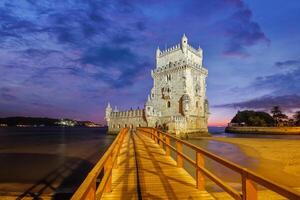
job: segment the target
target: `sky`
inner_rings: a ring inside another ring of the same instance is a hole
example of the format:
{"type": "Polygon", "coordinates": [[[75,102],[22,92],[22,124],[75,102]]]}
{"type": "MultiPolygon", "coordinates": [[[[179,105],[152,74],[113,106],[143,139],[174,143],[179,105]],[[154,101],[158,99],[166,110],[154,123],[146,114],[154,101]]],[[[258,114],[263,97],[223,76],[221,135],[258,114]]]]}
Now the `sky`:
{"type": "Polygon", "coordinates": [[[0,5],[0,117],[15,116],[36,116],[60,118],[71,118],[104,122],[104,110],[108,102],[123,109],[143,107],[152,86],[150,70],[155,68],[155,51],[158,45],[161,49],[178,43],[184,32],[188,36],[190,45],[203,48],[205,66],[209,72],[207,80],[207,95],[210,107],[209,125],[224,125],[234,116],[237,110],[252,109],[269,111],[272,106],[279,105],[288,114],[300,109],[300,1],[296,0],[285,1],[281,0],[171,0],[39,0],[1,0],[0,5]]]}

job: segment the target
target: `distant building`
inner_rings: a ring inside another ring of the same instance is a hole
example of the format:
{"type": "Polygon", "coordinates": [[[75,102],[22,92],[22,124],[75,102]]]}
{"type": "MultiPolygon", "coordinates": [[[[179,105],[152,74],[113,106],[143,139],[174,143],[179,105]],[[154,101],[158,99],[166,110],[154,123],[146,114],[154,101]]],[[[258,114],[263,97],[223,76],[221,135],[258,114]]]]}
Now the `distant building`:
{"type": "Polygon", "coordinates": [[[83,122],[83,126],[88,127],[101,127],[101,124],[97,124],[93,122],[87,121],[85,122],[83,122]]]}
{"type": "Polygon", "coordinates": [[[57,125],[64,126],[68,126],[72,127],[78,124],[77,123],[75,120],[69,119],[61,119],[60,121],[56,123],[57,125]]]}
{"type": "Polygon", "coordinates": [[[167,130],[171,133],[179,134],[184,133],[207,132],[208,108],[208,101],[206,95],[206,78],[208,74],[207,70],[203,65],[203,52],[201,48],[196,49],[189,45],[187,36],[183,35],[180,43],[163,51],[158,48],[156,51],[156,67],[151,73],[153,80],[153,86],[143,109],[120,111],[117,108],[113,109],[109,103],[107,107],[105,115],[109,131],[113,132],[117,132],[123,127],[128,127],[133,128],[142,126],[157,127],[167,130]]]}

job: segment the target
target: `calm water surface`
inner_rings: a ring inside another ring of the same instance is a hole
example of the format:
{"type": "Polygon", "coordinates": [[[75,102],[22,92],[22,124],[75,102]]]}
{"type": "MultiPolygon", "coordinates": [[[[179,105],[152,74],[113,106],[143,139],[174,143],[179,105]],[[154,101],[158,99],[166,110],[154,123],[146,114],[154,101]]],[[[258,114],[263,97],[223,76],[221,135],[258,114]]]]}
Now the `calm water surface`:
{"type": "Polygon", "coordinates": [[[299,139],[300,141],[300,135],[276,135],[272,134],[268,135],[264,134],[257,134],[247,133],[243,134],[229,133],[225,133],[225,127],[208,127],[209,132],[213,134],[211,135],[214,137],[221,137],[238,138],[254,138],[279,139],[285,139],[292,140],[299,139]]]}
{"type": "Polygon", "coordinates": [[[16,194],[20,197],[27,195],[33,194],[37,197],[47,194],[55,194],[55,199],[64,199],[66,194],[71,194],[83,180],[94,165],[113,141],[115,136],[105,134],[107,129],[99,128],[66,128],[53,127],[49,128],[0,128],[0,194],[16,194]]]}

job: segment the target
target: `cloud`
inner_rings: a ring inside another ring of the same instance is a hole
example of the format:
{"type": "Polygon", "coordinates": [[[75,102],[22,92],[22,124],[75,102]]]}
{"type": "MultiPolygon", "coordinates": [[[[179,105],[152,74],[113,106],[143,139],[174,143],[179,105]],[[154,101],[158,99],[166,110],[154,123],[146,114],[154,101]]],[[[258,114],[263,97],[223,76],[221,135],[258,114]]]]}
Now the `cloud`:
{"type": "Polygon", "coordinates": [[[267,89],[271,90],[273,94],[299,94],[300,92],[300,67],[297,67],[297,68],[290,70],[286,72],[273,74],[274,75],[263,76],[257,77],[249,87],[259,90],[267,89]]]}
{"type": "Polygon", "coordinates": [[[13,94],[13,92],[10,88],[6,87],[2,87],[1,89],[0,87],[0,95],[2,100],[3,98],[3,100],[8,102],[10,101],[14,101],[18,98],[13,94]]]}
{"type": "Polygon", "coordinates": [[[82,58],[82,63],[86,64],[103,65],[108,65],[124,63],[127,64],[134,64],[136,61],[136,57],[132,52],[130,49],[126,48],[112,47],[108,46],[105,46],[101,47],[89,48],[84,54],[82,58]]]}
{"type": "Polygon", "coordinates": [[[293,95],[270,96],[264,96],[257,98],[245,101],[238,102],[226,104],[218,105],[213,106],[213,107],[220,108],[224,107],[225,108],[238,108],[243,109],[247,108],[252,109],[260,109],[269,110],[274,106],[279,106],[284,110],[289,111],[296,108],[300,109],[300,96],[296,94],[291,94],[293,95]]]}
{"type": "Polygon", "coordinates": [[[265,109],[269,109],[273,106],[278,105],[285,109],[289,111],[296,108],[300,108],[300,83],[300,66],[300,62],[296,59],[294,60],[288,60],[275,62],[275,67],[281,67],[285,66],[290,67],[287,71],[281,71],[277,73],[271,75],[263,76],[259,76],[247,86],[243,88],[234,88],[234,92],[257,91],[269,91],[268,94],[257,98],[243,101],[213,106],[216,107],[221,107],[242,108],[265,109]]]}
{"type": "Polygon", "coordinates": [[[226,44],[225,50],[223,51],[224,55],[235,55],[243,57],[250,55],[247,52],[247,48],[261,43],[270,44],[270,38],[269,40],[263,31],[262,31],[260,26],[257,22],[253,21],[252,12],[245,4],[239,1],[239,9],[229,17],[223,21],[223,25],[225,32],[225,36],[229,38],[226,44]]]}
{"type": "Polygon", "coordinates": [[[300,60],[288,60],[284,61],[279,61],[275,63],[275,66],[279,67],[288,66],[286,67],[292,66],[296,66],[296,65],[300,66],[300,60]]]}
{"type": "MultiPolygon", "coordinates": [[[[83,114],[88,110],[94,113],[94,106],[101,105],[109,99],[120,98],[120,93],[125,102],[130,102],[134,92],[138,95],[134,99],[143,99],[147,94],[151,86],[150,68],[154,67],[155,46],[178,42],[183,32],[190,36],[190,41],[204,42],[208,50],[204,52],[219,52],[224,50],[224,54],[229,55],[246,56],[248,52],[247,48],[256,45],[270,42],[260,26],[253,18],[252,10],[241,0],[214,0],[208,1],[200,0],[174,1],[166,0],[138,1],[118,0],[114,1],[78,0],[63,1],[59,0],[21,1],[4,0],[0,5],[0,74],[1,87],[12,88],[17,88],[3,93],[6,99],[17,97],[30,111],[30,105],[54,105],[59,108],[64,107],[74,109],[79,109],[83,114]]],[[[262,81],[269,82],[279,77],[264,77],[258,83],[265,85],[262,81]]]]}

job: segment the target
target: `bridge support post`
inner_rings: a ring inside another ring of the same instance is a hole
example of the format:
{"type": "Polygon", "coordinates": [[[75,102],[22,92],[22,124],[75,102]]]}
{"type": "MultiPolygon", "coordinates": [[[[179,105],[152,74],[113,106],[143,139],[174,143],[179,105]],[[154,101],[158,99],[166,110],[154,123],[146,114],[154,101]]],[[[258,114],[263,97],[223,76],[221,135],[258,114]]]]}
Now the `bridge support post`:
{"type": "Polygon", "coordinates": [[[178,141],[176,141],[176,149],[178,153],[177,154],[177,166],[179,167],[183,167],[183,158],[179,153],[183,154],[182,153],[182,143],[178,141]]]}
{"type": "MultiPolygon", "coordinates": [[[[112,155],[110,155],[107,160],[104,167],[104,177],[106,173],[110,173],[110,169],[112,168],[112,155]]],[[[111,192],[112,190],[112,174],[110,174],[106,184],[105,187],[105,192],[111,192]]]]}
{"type": "Polygon", "coordinates": [[[247,178],[247,176],[243,174],[242,177],[242,186],[243,196],[243,200],[256,200],[258,199],[257,192],[257,187],[255,183],[251,180],[247,178]]]}
{"type": "Polygon", "coordinates": [[[166,148],[165,152],[166,150],[166,156],[170,156],[170,147],[167,145],[170,145],[170,137],[166,136],[166,145],[167,143],[166,148]]]}
{"type": "Polygon", "coordinates": [[[197,152],[196,157],[197,170],[196,175],[196,184],[198,185],[196,185],[199,190],[205,190],[205,180],[204,176],[202,172],[199,168],[204,168],[205,161],[204,160],[203,154],[199,152],[197,152]]]}

